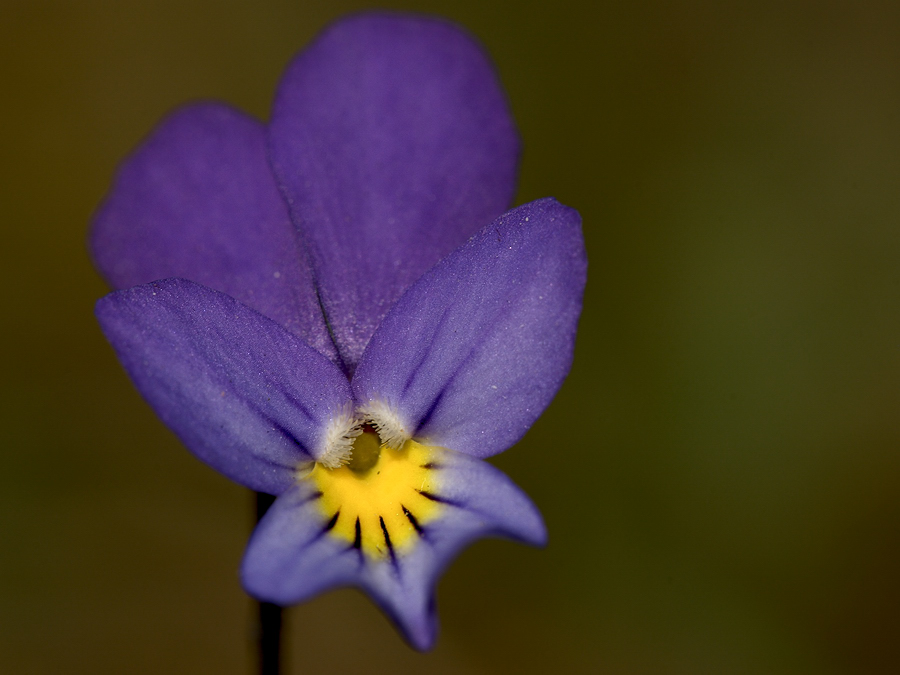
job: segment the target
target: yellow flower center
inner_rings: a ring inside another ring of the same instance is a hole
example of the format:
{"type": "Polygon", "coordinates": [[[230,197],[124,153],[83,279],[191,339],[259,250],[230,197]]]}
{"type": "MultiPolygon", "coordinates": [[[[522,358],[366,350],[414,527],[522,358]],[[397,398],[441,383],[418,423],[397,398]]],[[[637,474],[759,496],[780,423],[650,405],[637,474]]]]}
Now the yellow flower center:
{"type": "Polygon", "coordinates": [[[424,532],[423,527],[438,515],[443,505],[434,498],[440,492],[435,463],[442,449],[427,447],[409,439],[398,450],[382,444],[377,433],[369,426],[353,441],[352,456],[347,464],[331,469],[317,462],[310,476],[323,496],[318,501],[331,536],[338,537],[372,558],[394,557],[410,549],[424,532]]]}

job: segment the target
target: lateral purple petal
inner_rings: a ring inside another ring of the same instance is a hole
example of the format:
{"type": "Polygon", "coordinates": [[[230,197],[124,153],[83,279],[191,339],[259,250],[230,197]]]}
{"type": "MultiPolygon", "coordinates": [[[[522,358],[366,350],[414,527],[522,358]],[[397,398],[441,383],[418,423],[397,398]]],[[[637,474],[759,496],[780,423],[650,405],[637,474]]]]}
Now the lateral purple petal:
{"type": "Polygon", "coordinates": [[[269,143],[272,166],[308,244],[323,304],[339,350],[351,373],[376,327],[402,292],[430,267],[503,212],[513,198],[519,150],[518,137],[504,95],[490,63],[478,44],[459,28],[443,20],[387,14],[363,14],[332,25],[289,66],[279,86],[272,112],[269,143]]]}
{"type": "Polygon", "coordinates": [[[441,573],[465,546],[483,536],[497,536],[542,546],[546,541],[546,531],[539,513],[527,497],[500,471],[484,462],[460,453],[448,452],[439,461],[441,494],[432,496],[442,502],[441,514],[435,519],[417,527],[417,540],[413,548],[388,559],[374,560],[328,533],[328,518],[317,505],[320,495],[309,482],[303,481],[278,498],[255,531],[248,545],[242,566],[242,581],[248,592],[259,599],[285,605],[298,603],[333,587],[351,585],[363,588],[395,622],[412,646],[425,651],[433,646],[438,631],[433,589],[441,573]]]}
{"type": "Polygon", "coordinates": [[[352,380],[355,398],[363,405],[374,400],[389,405],[415,439],[485,458],[514,445],[547,406],[570,368],[586,273],[586,260],[578,213],[552,199],[543,199],[511,210],[429,271],[397,302],[372,339],[352,380]]]}
{"type": "Polygon", "coordinates": [[[337,358],[317,301],[309,267],[298,244],[297,235],[268,165],[265,147],[265,129],[260,122],[221,103],[191,105],[168,116],[120,167],[109,195],[95,215],[90,241],[91,252],[99,269],[114,288],[126,288],[164,278],[182,277],[226,293],[281,324],[331,358],[337,358]]]}
{"type": "Polygon", "coordinates": [[[281,326],[226,295],[183,279],[168,279],[113,293],[99,300],[96,311],[100,325],[138,389],[160,417],[198,458],[237,482],[256,490],[279,495],[295,481],[297,466],[320,454],[330,418],[344,410],[351,400],[347,380],[334,364],[281,326]]]}

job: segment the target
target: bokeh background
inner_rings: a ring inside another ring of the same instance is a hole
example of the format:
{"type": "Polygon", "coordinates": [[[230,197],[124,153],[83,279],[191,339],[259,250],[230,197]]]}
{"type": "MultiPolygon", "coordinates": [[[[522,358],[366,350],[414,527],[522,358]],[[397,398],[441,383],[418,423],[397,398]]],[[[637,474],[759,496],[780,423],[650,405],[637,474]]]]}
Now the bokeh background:
{"type": "MultiPolygon", "coordinates": [[[[496,460],[543,509],[552,536],[546,551],[496,541],[477,543],[448,571],[438,590],[443,633],[433,654],[412,653],[368,600],[352,590],[334,592],[288,612],[288,673],[802,673],[900,673],[900,134],[900,3],[886,1],[634,2],[422,0],[384,5],[445,15],[464,24],[485,43],[498,65],[526,144],[518,203],[551,194],[582,211],[591,268],[574,369],[555,402],[519,445],[496,460]]],[[[221,98],[264,118],[282,67],[324,24],[366,2],[7,0],[0,2],[2,295],[0,442],[0,671],[7,673],[251,673],[249,627],[251,604],[238,585],[237,567],[251,524],[251,496],[193,459],[137,396],[94,323],[91,305],[106,291],[85,253],[85,231],[118,161],[174,106],[199,98],[221,98]]]]}

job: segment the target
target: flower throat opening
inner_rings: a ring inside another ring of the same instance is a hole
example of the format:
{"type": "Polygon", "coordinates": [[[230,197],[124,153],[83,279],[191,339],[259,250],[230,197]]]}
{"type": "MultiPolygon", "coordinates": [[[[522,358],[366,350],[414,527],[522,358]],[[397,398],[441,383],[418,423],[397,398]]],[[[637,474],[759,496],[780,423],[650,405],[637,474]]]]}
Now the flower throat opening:
{"type": "Polygon", "coordinates": [[[349,460],[345,466],[357,475],[364,475],[378,463],[381,452],[381,440],[375,428],[370,424],[365,424],[360,434],[354,439],[349,460]]]}
{"type": "Polygon", "coordinates": [[[402,421],[387,405],[377,399],[373,399],[355,410],[349,404],[334,415],[324,435],[323,444],[316,456],[316,462],[328,468],[334,469],[352,463],[354,472],[365,473],[378,461],[381,445],[394,449],[401,449],[411,436],[402,421]]]}

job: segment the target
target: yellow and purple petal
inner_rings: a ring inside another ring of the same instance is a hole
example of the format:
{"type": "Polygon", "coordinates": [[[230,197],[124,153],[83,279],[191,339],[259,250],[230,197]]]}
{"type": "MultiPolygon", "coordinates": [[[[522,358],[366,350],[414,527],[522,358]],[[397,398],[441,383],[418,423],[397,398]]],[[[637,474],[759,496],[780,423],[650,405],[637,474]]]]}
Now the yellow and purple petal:
{"type": "Polygon", "coordinates": [[[378,461],[361,472],[345,467],[331,470],[317,465],[311,474],[278,499],[251,536],[242,567],[243,586],[256,598],[284,605],[300,602],[328,589],[340,586],[356,586],[366,591],[395,622],[411,644],[420,650],[432,647],[437,629],[433,588],[441,572],[464,546],[484,536],[498,536],[537,545],[546,543],[546,531],[539,513],[525,495],[498,469],[467,455],[410,441],[398,450],[382,446],[378,461]]]}

